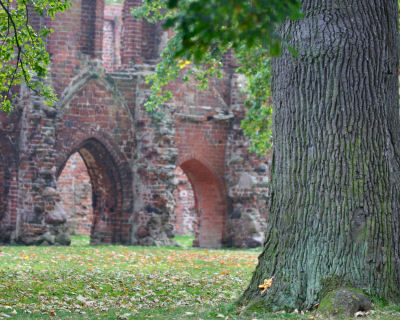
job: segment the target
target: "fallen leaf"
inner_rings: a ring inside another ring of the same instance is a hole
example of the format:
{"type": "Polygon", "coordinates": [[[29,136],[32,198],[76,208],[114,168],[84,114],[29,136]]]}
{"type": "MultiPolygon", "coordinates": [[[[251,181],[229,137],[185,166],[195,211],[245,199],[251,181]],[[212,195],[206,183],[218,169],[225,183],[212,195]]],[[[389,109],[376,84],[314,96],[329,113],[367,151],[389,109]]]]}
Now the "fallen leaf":
{"type": "Polygon", "coordinates": [[[262,289],[261,294],[263,294],[267,289],[271,287],[273,282],[273,278],[269,278],[271,279],[265,279],[263,284],[259,285],[259,288],[262,289]]]}

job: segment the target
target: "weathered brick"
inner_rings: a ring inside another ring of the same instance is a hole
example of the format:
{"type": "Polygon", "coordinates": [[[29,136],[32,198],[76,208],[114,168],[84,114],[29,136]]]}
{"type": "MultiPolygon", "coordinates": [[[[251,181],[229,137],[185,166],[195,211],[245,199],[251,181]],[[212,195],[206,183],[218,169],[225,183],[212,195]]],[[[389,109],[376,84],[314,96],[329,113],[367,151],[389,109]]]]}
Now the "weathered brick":
{"type": "Polygon", "coordinates": [[[68,225],[75,219],[77,232],[91,233],[91,243],[171,244],[174,234],[189,229],[196,235],[195,245],[207,247],[255,245],[262,242],[268,195],[268,160],[258,158],[248,152],[248,143],[240,129],[240,122],[244,115],[243,97],[239,90],[240,77],[233,72],[235,62],[231,53],[225,55],[225,77],[211,81],[209,91],[199,91],[194,83],[175,82],[168,87],[174,94],[174,99],[168,103],[164,120],[156,127],[143,105],[150,93],[144,77],[151,73],[169,34],[160,27],[132,17],[129,11],[140,4],[142,0],[126,0],[123,5],[104,6],[104,2],[99,0],[74,0],[70,11],[57,15],[55,20],[33,17],[35,27],[45,24],[55,30],[47,40],[47,47],[51,55],[51,81],[59,98],[56,107],[47,107],[43,100],[32,93],[21,93],[19,105],[10,116],[0,113],[0,241],[33,244],[61,242],[68,245],[68,225]],[[186,210],[192,211],[193,229],[182,226],[181,213],[186,210]],[[86,210],[80,219],[70,218],[64,223],[63,216],[82,209],[86,210]],[[86,185],[78,195],[70,189],[79,182],[86,185]],[[186,190],[185,203],[176,203],[183,199],[177,195],[186,190]],[[184,175],[188,177],[184,186],[177,182],[184,175]],[[82,160],[79,165],[74,155],[79,154],[82,160]]]}

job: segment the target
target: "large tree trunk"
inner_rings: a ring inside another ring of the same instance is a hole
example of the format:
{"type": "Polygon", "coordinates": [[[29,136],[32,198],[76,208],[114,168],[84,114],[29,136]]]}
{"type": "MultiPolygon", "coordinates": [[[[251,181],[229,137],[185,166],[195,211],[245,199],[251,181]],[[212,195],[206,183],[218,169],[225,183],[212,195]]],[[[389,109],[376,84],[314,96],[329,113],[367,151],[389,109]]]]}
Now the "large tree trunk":
{"type": "Polygon", "coordinates": [[[400,134],[397,73],[398,63],[397,0],[302,0],[305,19],[287,22],[282,28],[283,35],[298,54],[294,56],[284,49],[283,55],[273,62],[274,146],[271,177],[272,196],[264,249],[249,287],[241,298],[243,303],[257,303],[267,307],[308,309],[318,302],[318,295],[329,281],[339,281],[394,301],[400,301],[399,225],[400,193],[398,145],[400,134]],[[274,277],[273,286],[263,294],[258,287],[264,280],[274,277]]]}

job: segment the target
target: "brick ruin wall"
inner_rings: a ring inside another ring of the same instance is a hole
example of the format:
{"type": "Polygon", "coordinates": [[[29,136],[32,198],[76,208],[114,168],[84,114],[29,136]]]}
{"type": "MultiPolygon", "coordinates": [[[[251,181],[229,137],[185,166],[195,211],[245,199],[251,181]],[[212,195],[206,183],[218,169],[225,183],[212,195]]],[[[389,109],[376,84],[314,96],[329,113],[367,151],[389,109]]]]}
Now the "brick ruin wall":
{"type": "MultiPolygon", "coordinates": [[[[91,228],[93,220],[92,195],[92,187],[90,178],[85,163],[77,151],[67,161],[57,181],[57,188],[61,198],[60,203],[67,214],[67,219],[70,235],[90,235],[91,228]]],[[[190,182],[188,178],[181,168],[177,167],[175,170],[176,186],[174,193],[174,199],[175,203],[174,214],[171,219],[171,222],[174,226],[176,235],[183,235],[190,236],[195,234],[197,229],[196,224],[197,222],[195,200],[195,196],[190,182]]],[[[0,190],[3,194],[5,190],[0,190]]]]}
{"type": "Polygon", "coordinates": [[[171,221],[174,225],[176,235],[194,235],[198,229],[197,224],[196,209],[195,196],[190,182],[187,176],[179,166],[175,170],[175,177],[177,181],[177,187],[174,192],[174,197],[175,205],[174,214],[175,220],[171,221]]]}
{"type": "Polygon", "coordinates": [[[149,94],[149,87],[144,78],[152,73],[167,35],[159,25],[151,25],[130,15],[130,9],[138,5],[141,0],[126,0],[123,6],[114,5],[105,7],[103,1],[74,0],[70,11],[57,15],[55,20],[33,17],[32,21],[37,26],[45,24],[55,30],[46,41],[52,60],[50,80],[59,98],[57,105],[48,107],[42,99],[22,88],[15,109],[10,115],[0,113],[0,241],[7,243],[40,244],[70,244],[70,232],[90,232],[92,244],[115,243],[149,245],[172,244],[174,235],[186,232],[180,223],[180,210],[193,212],[195,245],[202,247],[218,247],[222,246],[251,247],[262,244],[268,197],[268,157],[260,158],[248,152],[249,143],[239,127],[245,112],[240,86],[242,82],[239,76],[233,72],[235,62],[230,55],[225,56],[224,78],[211,81],[209,91],[199,91],[194,83],[173,83],[169,88],[174,94],[174,99],[164,106],[166,115],[157,127],[143,106],[149,94]],[[186,208],[180,196],[186,182],[182,182],[182,172],[187,178],[194,193],[186,208]],[[72,181],[89,180],[90,188],[82,186],[82,193],[68,190],[72,181]],[[77,218],[89,217],[81,226],[73,226],[77,218]],[[81,173],[73,173],[73,161],[81,161],[74,168],[81,173]],[[74,159],[78,153],[82,160],[74,159]],[[183,170],[177,175],[177,168],[183,170]]]}

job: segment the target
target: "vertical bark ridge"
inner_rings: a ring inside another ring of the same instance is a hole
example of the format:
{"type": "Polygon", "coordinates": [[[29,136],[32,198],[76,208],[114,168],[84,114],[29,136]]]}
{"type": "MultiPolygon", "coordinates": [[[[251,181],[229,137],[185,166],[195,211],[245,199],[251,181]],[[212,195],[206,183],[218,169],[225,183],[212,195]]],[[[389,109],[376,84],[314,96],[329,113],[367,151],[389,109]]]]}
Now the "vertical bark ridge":
{"type": "Polygon", "coordinates": [[[322,1],[303,0],[304,19],[286,24],[281,30],[299,55],[295,57],[286,51],[273,64],[274,151],[271,175],[272,196],[263,254],[259,258],[259,263],[249,287],[243,296],[243,301],[260,301],[271,308],[309,308],[316,303],[325,280],[339,277],[370,293],[377,294],[392,300],[400,301],[399,255],[400,159],[400,125],[398,113],[397,82],[397,1],[373,0],[322,1]],[[257,285],[273,275],[275,284],[262,296],[257,285]]]}

